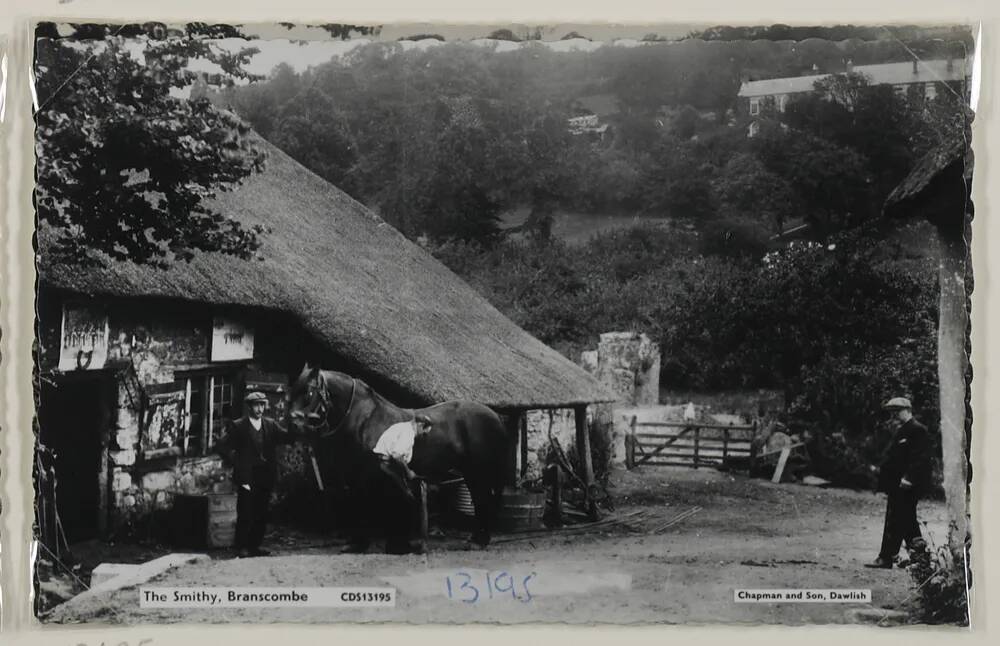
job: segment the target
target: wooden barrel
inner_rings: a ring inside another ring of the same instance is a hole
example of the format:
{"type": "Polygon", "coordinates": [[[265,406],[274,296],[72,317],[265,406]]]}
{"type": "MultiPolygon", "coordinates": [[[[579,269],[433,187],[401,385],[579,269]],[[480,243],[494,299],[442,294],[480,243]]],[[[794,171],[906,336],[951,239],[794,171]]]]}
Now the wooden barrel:
{"type": "Polygon", "coordinates": [[[502,495],[497,521],[498,528],[502,531],[519,531],[543,528],[542,518],[545,508],[546,496],[545,492],[529,492],[513,490],[505,490],[502,495]]]}

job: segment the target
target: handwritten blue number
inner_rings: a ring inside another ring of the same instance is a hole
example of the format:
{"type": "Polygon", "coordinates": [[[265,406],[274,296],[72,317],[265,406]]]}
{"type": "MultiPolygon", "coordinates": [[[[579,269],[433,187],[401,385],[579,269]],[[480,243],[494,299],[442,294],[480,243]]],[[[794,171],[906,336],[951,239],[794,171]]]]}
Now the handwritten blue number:
{"type": "Polygon", "coordinates": [[[532,572],[532,573],[524,578],[522,584],[524,591],[527,596],[520,600],[524,603],[527,603],[531,601],[533,597],[528,587],[528,581],[535,577],[536,573],[532,572]]]}
{"type": "Polygon", "coordinates": [[[453,598],[452,587],[451,579],[449,575],[446,579],[448,598],[451,599],[453,598]]]}
{"type": "Polygon", "coordinates": [[[494,579],[494,584],[498,592],[510,592],[513,598],[518,598],[514,589],[514,584],[513,577],[506,572],[502,572],[494,579]],[[505,587],[501,585],[501,580],[506,578],[509,582],[509,585],[505,587]]]}
{"type": "Polygon", "coordinates": [[[463,602],[471,604],[477,602],[479,598],[479,590],[473,585],[471,585],[472,577],[468,574],[464,572],[458,572],[456,575],[465,577],[466,580],[460,585],[460,590],[468,589],[472,591],[474,595],[471,599],[462,599],[463,602]]]}

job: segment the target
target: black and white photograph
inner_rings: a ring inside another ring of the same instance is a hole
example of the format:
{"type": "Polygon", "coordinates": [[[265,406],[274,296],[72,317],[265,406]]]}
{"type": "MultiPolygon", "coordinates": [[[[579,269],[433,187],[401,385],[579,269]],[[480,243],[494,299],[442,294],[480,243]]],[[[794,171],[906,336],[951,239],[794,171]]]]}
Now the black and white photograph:
{"type": "Polygon", "coordinates": [[[33,605],[41,624],[375,623],[436,624],[853,624],[879,628],[970,625],[970,530],[972,126],[978,85],[977,34],[969,24],[870,25],[845,19],[840,25],[648,25],[43,22],[34,23],[35,248],[33,605]]]}

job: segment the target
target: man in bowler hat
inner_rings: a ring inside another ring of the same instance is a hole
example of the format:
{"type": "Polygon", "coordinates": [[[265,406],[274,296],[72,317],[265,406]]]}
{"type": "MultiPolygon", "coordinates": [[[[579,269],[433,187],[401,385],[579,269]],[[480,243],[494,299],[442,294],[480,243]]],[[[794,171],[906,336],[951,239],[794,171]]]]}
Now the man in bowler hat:
{"type": "Polygon", "coordinates": [[[891,442],[885,451],[880,466],[872,466],[871,470],[877,474],[877,490],[887,493],[887,503],[881,548],[877,559],[865,567],[891,569],[904,542],[914,558],[926,557],[926,543],[922,537],[916,514],[917,504],[921,496],[927,492],[931,485],[931,462],[930,447],[927,429],[913,417],[911,402],[907,398],[897,397],[888,401],[882,408],[892,415],[897,427],[891,442]]]}
{"type": "Polygon", "coordinates": [[[268,517],[268,508],[277,473],[277,445],[294,442],[294,436],[270,418],[263,416],[268,404],[265,394],[258,392],[249,392],[245,398],[245,415],[234,423],[219,444],[218,451],[225,461],[233,467],[233,480],[237,489],[237,519],[234,545],[240,558],[251,556],[267,556],[269,552],[261,548],[268,517]]]}

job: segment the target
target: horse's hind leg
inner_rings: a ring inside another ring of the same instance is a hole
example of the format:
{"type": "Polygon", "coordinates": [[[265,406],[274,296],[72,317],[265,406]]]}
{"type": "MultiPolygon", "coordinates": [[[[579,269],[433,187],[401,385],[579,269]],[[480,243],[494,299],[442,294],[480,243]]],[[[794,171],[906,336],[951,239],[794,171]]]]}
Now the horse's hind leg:
{"type": "Polygon", "coordinates": [[[471,541],[480,547],[485,547],[489,545],[491,538],[491,527],[495,509],[496,496],[494,490],[486,480],[472,480],[465,478],[471,495],[475,510],[475,528],[471,537],[471,541]]]}

